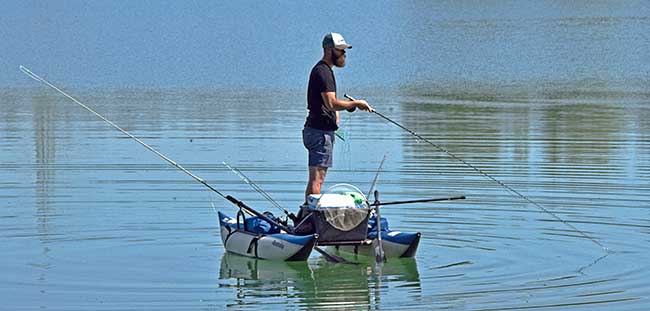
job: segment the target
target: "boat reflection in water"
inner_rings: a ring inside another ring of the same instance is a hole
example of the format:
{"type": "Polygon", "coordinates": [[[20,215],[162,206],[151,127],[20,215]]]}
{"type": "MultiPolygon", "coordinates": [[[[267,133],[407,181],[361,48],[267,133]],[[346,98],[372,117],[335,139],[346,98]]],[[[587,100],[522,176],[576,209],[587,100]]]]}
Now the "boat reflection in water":
{"type": "Polygon", "coordinates": [[[253,305],[271,308],[322,308],[367,309],[377,307],[380,301],[380,296],[397,296],[397,300],[416,301],[421,299],[420,279],[415,258],[394,259],[380,266],[376,265],[373,258],[359,256],[360,264],[332,264],[319,257],[300,262],[271,261],[245,257],[225,252],[221,261],[219,276],[219,286],[222,290],[227,288],[234,290],[235,296],[225,304],[229,307],[241,307],[253,305]]]}

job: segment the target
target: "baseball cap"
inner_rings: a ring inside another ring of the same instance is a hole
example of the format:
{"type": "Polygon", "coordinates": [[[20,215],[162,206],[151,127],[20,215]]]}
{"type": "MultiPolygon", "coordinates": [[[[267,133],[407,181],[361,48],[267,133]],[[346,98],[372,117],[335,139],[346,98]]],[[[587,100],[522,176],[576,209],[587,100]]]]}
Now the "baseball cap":
{"type": "Polygon", "coordinates": [[[345,40],[341,34],[332,32],[333,33],[328,33],[324,38],[322,44],[323,48],[332,47],[339,49],[345,49],[352,48],[352,46],[348,44],[347,44],[345,40]]]}

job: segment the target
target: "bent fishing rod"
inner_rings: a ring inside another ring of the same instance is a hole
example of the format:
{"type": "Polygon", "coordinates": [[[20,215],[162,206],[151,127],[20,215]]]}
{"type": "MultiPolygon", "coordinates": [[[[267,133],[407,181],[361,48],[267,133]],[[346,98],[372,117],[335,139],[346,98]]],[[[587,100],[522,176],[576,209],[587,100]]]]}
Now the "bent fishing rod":
{"type": "MultiPolygon", "coordinates": [[[[229,195],[224,194],[209,184],[204,180],[183,167],[179,164],[144,142],[138,138],[106,118],[49,82],[36,74],[24,66],[19,66],[20,70],[28,76],[33,79],[44,84],[58,92],[93,114],[105,122],[134,140],[163,159],[191,177],[209,189],[248,213],[257,217],[287,232],[292,232],[291,228],[270,218],[248,206],[241,201],[229,195]]],[[[314,249],[325,256],[328,261],[339,263],[353,264],[353,263],[341,257],[327,253],[315,245],[314,249]]]]}
{"type": "Polygon", "coordinates": [[[31,78],[42,83],[55,90],[66,97],[93,114],[116,129],[128,136],[172,165],[188,175],[209,189],[235,205],[258,217],[262,218],[266,221],[283,229],[290,229],[285,226],[274,221],[244,204],[244,203],[229,195],[225,195],[201,178],[189,171],[179,164],[130,133],[87,106],[49,82],[36,74],[24,66],[19,66],[20,70],[31,78]]]}
{"type": "MultiPolygon", "coordinates": [[[[607,253],[613,252],[595,239],[588,235],[546,208],[540,204],[534,201],[508,185],[504,183],[487,173],[439,145],[434,143],[397,122],[382,114],[376,110],[372,110],[371,112],[402,129],[414,137],[421,140],[434,147],[439,151],[460,162],[472,169],[479,174],[503,187],[505,189],[538,208],[564,224],[576,232],[580,233],[583,237],[588,239],[603,249],[607,253]]],[[[347,94],[343,95],[348,99],[354,101],[355,99],[351,96],[347,94]]]]}

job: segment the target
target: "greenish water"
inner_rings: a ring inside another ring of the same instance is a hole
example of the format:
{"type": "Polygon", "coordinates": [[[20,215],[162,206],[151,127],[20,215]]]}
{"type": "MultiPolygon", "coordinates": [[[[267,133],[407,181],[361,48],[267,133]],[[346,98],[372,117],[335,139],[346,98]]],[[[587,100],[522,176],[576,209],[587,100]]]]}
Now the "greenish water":
{"type": "Polygon", "coordinates": [[[174,310],[377,309],[528,310],[646,310],[648,306],[650,242],[650,80],[650,8],[646,1],[545,1],[331,2],[315,4],[241,2],[231,3],[77,2],[53,3],[6,1],[0,11],[0,193],[0,310],[174,310]],[[319,42],[326,31],[340,31],[352,45],[346,68],[336,70],[339,93],[367,99],[376,109],[508,185],[613,251],[607,257],[602,248],[539,208],[506,191],[501,186],[374,115],[362,113],[342,114],[341,123],[347,138],[336,143],[335,166],[328,174],[327,186],[344,181],[367,191],[384,154],[388,154],[377,184],[383,200],[407,200],[463,193],[467,200],[387,207],[382,212],[393,229],[423,233],[415,259],[390,261],[380,267],[367,258],[354,266],[330,264],[314,252],[307,262],[286,263],[255,260],[224,253],[215,209],[234,214],[234,207],[152,153],[61,96],[23,75],[17,66],[27,66],[209,182],[212,186],[261,210],[279,211],[221,164],[223,160],[240,169],[283,206],[294,211],[302,200],[307,177],[306,156],[300,135],[306,112],[305,95],[308,71],[320,57],[319,42]]]}

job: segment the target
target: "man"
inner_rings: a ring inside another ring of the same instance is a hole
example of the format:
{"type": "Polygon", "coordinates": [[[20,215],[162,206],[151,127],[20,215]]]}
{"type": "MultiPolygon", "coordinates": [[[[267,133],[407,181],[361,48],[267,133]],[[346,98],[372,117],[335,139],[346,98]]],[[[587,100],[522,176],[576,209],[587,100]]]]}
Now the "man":
{"type": "Polygon", "coordinates": [[[357,108],[361,110],[372,112],[373,108],[364,100],[347,101],[336,99],[336,82],[332,68],[335,66],[341,68],[345,66],[346,60],[346,49],[352,48],[339,33],[329,33],[324,38],[322,43],[323,51],[323,57],[313,68],[310,73],[307,96],[309,114],[306,119],[303,131],[303,142],[309,153],[309,178],[305,193],[305,200],[311,194],[320,194],[322,185],[326,176],[327,169],[332,166],[333,147],[335,139],[335,132],[338,128],[338,112],[342,110],[352,111],[357,108]]]}

